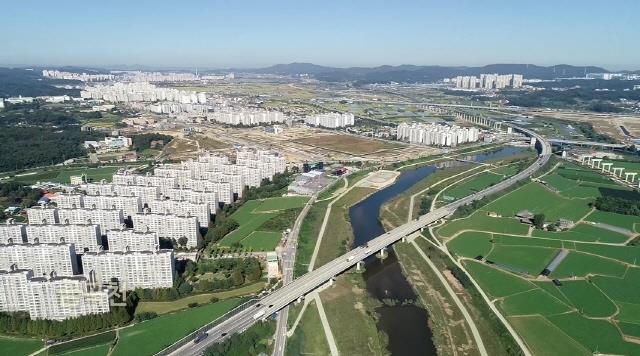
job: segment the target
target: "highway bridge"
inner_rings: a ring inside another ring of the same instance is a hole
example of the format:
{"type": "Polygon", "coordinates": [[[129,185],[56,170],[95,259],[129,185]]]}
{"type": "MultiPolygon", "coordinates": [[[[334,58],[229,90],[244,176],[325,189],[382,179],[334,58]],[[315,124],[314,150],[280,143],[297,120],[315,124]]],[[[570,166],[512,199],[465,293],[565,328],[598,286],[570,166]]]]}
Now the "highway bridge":
{"type": "Polygon", "coordinates": [[[552,144],[570,145],[575,146],[598,147],[602,148],[602,149],[606,148],[615,149],[624,149],[629,146],[622,144],[617,144],[607,143],[588,141],[573,140],[557,139],[547,139],[552,144]]]}
{"type": "Polygon", "coordinates": [[[430,212],[408,223],[394,229],[369,241],[367,245],[358,247],[289,283],[277,290],[247,305],[235,312],[229,317],[206,330],[208,336],[197,343],[193,342],[193,335],[185,339],[161,353],[175,355],[201,355],[207,347],[222,340],[235,333],[244,331],[255,323],[268,317],[322,285],[366,258],[385,249],[399,240],[430,224],[451,214],[459,207],[499,192],[520,181],[529,177],[547,162],[551,154],[551,148],[548,142],[537,134],[527,129],[510,125],[516,130],[536,139],[539,155],[535,163],[516,175],[500,182],[482,191],[473,194],[430,212]]]}

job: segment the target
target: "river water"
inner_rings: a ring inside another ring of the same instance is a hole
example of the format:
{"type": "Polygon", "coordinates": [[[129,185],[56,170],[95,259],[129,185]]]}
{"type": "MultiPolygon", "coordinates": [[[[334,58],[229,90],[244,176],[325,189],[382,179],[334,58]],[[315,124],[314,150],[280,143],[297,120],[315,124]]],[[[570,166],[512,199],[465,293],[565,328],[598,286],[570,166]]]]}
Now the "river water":
{"type": "MultiPolygon", "coordinates": [[[[366,284],[368,293],[373,297],[386,303],[375,309],[379,316],[377,327],[388,336],[388,349],[392,355],[410,356],[415,355],[436,355],[436,349],[432,340],[432,334],[428,324],[428,314],[426,310],[414,304],[417,300],[417,295],[402,273],[400,265],[393,250],[389,249],[388,258],[381,260],[373,256],[365,260],[366,270],[363,274],[366,284]]],[[[371,195],[364,200],[350,208],[349,212],[350,220],[355,237],[353,247],[362,245],[385,232],[379,220],[379,214],[380,208],[384,203],[410,188],[418,182],[439,169],[464,164],[472,164],[456,161],[448,161],[436,164],[424,166],[403,172],[393,184],[371,195]]],[[[495,151],[461,158],[465,160],[480,162],[507,156],[522,152],[524,148],[508,146],[495,151]]]]}

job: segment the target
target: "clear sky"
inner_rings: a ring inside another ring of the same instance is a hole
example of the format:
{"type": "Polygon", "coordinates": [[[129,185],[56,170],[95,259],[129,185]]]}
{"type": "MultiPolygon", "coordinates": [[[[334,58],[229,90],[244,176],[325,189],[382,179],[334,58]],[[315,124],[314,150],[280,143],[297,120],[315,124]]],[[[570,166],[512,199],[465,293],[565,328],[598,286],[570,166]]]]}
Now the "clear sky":
{"type": "Polygon", "coordinates": [[[334,66],[372,66],[384,64],[449,65],[481,65],[495,63],[513,63],[597,65],[613,69],[640,69],[640,0],[489,0],[343,1],[279,0],[178,1],[162,0],[49,1],[21,0],[2,2],[0,6],[0,64],[43,65],[83,65],[106,66],[119,64],[170,67],[258,67],[297,61],[334,66]]]}

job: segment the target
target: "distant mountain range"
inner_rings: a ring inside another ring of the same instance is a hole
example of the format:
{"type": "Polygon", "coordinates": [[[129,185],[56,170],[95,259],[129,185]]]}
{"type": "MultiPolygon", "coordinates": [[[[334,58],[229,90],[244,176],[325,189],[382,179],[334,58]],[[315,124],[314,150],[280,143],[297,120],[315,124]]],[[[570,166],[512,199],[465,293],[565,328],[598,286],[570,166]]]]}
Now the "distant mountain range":
{"type": "MultiPolygon", "coordinates": [[[[523,74],[525,78],[551,79],[573,77],[584,77],[586,73],[606,73],[611,72],[604,68],[593,66],[575,66],[562,64],[553,66],[541,66],[529,64],[494,64],[478,67],[430,66],[403,65],[395,66],[386,65],[375,67],[359,67],[341,68],[321,66],[310,63],[291,63],[289,64],[280,64],[265,68],[237,71],[265,74],[294,75],[307,74],[319,80],[334,82],[341,82],[345,81],[365,83],[408,82],[426,83],[461,75],[478,75],[484,73],[510,74],[515,73],[523,74]]],[[[630,73],[640,73],[640,71],[626,71],[630,73]]]]}

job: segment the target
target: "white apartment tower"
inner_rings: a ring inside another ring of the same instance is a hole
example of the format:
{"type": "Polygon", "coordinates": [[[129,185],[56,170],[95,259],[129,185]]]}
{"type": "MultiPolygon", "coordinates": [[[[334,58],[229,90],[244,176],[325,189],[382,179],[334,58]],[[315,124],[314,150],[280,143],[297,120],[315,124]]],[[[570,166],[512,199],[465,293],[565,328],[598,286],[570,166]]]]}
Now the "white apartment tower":
{"type": "Polygon", "coordinates": [[[154,251],[158,249],[159,245],[159,240],[157,234],[154,232],[141,232],[130,229],[120,229],[118,230],[111,230],[107,231],[108,251],[115,251],[125,252],[130,251],[154,251]]]}
{"type": "Polygon", "coordinates": [[[45,225],[28,225],[26,228],[27,241],[30,243],[69,243],[74,245],[76,254],[81,254],[88,251],[98,251],[101,244],[101,231],[99,225],[93,224],[79,224],[75,225],[69,224],[58,224],[56,225],[49,224],[45,225]]]}
{"type": "Polygon", "coordinates": [[[164,238],[177,241],[184,236],[187,240],[185,248],[196,248],[199,234],[199,225],[197,217],[193,216],[183,216],[170,214],[140,213],[132,217],[134,229],[140,232],[156,232],[159,238],[164,238]]]}
{"type": "Polygon", "coordinates": [[[18,244],[23,243],[26,237],[26,233],[25,224],[15,224],[12,220],[8,220],[5,224],[0,224],[0,244],[18,244]]]}
{"type": "Polygon", "coordinates": [[[138,288],[152,289],[155,288],[169,288],[173,286],[174,272],[174,255],[173,250],[159,250],[157,251],[141,251],[119,252],[102,251],[95,253],[88,253],[84,255],[82,261],[84,274],[93,284],[98,285],[108,284],[113,277],[118,280],[120,289],[127,290],[132,290],[138,288]]]}
{"type": "Polygon", "coordinates": [[[58,217],[58,208],[36,206],[26,209],[28,218],[29,224],[54,224],[59,222],[58,217]]]}
{"type": "Polygon", "coordinates": [[[96,209],[81,208],[77,209],[59,209],[60,222],[63,224],[96,224],[100,226],[101,232],[111,229],[117,229],[121,227],[124,221],[122,210],[118,209],[96,209]]]}
{"type": "Polygon", "coordinates": [[[73,244],[64,243],[52,244],[26,244],[0,245],[0,269],[4,270],[19,269],[32,269],[35,276],[50,276],[52,272],[59,276],[72,276],[78,272],[75,249],[73,244]]]}

